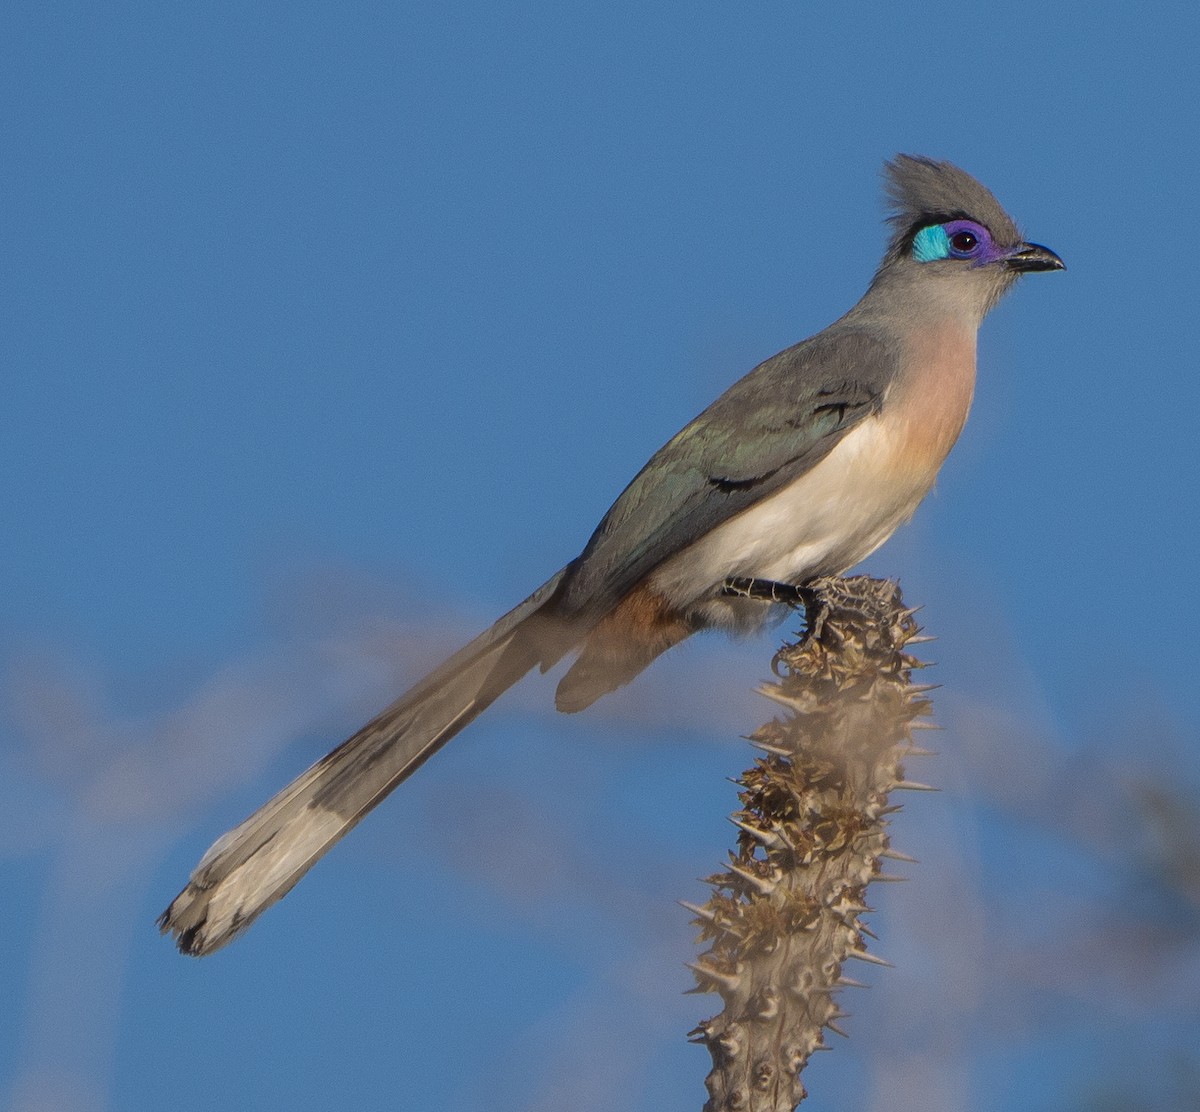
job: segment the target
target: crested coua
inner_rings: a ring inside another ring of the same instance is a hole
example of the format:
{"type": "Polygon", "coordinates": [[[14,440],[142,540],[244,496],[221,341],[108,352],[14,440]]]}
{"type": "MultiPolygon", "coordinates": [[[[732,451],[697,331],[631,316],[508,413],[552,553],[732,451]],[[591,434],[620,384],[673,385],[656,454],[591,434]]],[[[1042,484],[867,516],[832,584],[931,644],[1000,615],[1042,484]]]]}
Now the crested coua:
{"type": "Polygon", "coordinates": [[[1062,269],[1058,255],[1025,239],[989,190],[953,164],[903,154],[884,166],[892,233],[883,259],[863,299],[827,329],[765,361],[734,385],[653,455],[604,517],[579,557],[211,847],[159,922],[188,954],[207,955],[229,941],[289,890],[318,859],[403,780],[534,666],[546,670],[571,653],[578,654],[557,686],[556,704],[561,711],[576,712],[635,677],[662,652],[702,629],[746,631],[762,623],[780,599],[817,576],[843,573],[881,545],[925,497],[966,420],[974,388],[977,331],[984,316],[1023,273],[1062,269]]]}

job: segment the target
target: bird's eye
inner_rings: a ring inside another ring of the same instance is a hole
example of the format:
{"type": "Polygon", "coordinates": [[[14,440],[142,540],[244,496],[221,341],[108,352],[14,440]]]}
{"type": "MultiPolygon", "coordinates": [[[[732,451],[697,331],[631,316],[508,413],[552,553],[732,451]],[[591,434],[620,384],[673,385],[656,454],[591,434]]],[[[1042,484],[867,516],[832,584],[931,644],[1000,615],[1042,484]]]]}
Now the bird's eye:
{"type": "Polygon", "coordinates": [[[970,231],[960,230],[949,238],[950,246],[957,254],[970,254],[978,245],[978,237],[970,231]]]}

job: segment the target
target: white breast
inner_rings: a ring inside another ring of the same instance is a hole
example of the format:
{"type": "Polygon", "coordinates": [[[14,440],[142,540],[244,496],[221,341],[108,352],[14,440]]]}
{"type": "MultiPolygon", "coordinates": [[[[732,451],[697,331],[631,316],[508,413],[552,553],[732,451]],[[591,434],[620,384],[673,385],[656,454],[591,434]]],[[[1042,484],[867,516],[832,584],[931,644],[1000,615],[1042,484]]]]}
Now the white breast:
{"type": "Polygon", "coordinates": [[[651,586],[682,608],[713,592],[728,577],[754,577],[784,582],[799,582],[814,575],[842,573],[874,551],[910,515],[933,484],[937,468],[913,468],[905,458],[903,438],[890,423],[872,416],[849,432],[817,466],[774,494],[721,525],[662,565],[652,576],[651,586]]]}

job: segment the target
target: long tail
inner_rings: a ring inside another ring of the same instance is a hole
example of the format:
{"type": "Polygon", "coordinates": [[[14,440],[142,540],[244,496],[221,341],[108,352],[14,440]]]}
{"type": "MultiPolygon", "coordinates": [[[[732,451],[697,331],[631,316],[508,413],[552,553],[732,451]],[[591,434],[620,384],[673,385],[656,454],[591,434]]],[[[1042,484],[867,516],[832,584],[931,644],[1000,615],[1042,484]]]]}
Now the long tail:
{"type": "Polygon", "coordinates": [[[200,957],[216,951],[248,927],[265,909],[283,897],[324,853],[408,776],[535,665],[553,660],[563,652],[562,634],[541,611],[563,578],[560,572],[461,651],[455,654],[357,733],[328,754],[211,847],[191,875],[189,882],[158,920],[162,932],[174,932],[180,951],[200,957]]]}

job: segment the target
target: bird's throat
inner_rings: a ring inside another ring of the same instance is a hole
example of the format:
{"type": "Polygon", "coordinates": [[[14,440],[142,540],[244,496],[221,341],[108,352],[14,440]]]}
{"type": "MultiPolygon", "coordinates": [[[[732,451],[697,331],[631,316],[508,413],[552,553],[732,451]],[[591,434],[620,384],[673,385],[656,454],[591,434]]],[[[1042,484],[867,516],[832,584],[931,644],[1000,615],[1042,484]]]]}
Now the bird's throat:
{"type": "Polygon", "coordinates": [[[895,381],[884,398],[880,416],[894,445],[892,464],[922,480],[928,475],[926,491],[962,431],[972,403],[976,373],[976,329],[953,325],[919,330],[910,341],[902,366],[906,369],[895,381]]]}

